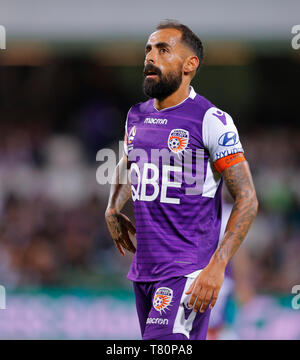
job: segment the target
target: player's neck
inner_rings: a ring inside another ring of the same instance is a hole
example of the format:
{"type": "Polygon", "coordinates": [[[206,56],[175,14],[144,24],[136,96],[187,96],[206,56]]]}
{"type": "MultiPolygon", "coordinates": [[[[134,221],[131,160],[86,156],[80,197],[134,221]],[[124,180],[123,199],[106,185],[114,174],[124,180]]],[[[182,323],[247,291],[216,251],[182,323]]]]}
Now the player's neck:
{"type": "Polygon", "coordinates": [[[182,84],[175,92],[168,97],[162,100],[154,99],[154,105],[157,110],[163,110],[163,109],[175,106],[179,104],[189,97],[190,91],[190,86],[189,84],[185,85],[182,84]]]}

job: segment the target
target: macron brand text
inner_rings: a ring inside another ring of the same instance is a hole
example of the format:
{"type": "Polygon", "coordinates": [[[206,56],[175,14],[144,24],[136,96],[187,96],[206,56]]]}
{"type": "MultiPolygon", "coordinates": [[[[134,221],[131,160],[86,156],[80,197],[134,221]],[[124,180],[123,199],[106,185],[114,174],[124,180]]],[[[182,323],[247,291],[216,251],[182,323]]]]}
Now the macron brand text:
{"type": "Polygon", "coordinates": [[[153,118],[147,117],[146,119],[145,117],[144,123],[148,124],[165,125],[166,125],[168,121],[167,119],[153,118]]]}

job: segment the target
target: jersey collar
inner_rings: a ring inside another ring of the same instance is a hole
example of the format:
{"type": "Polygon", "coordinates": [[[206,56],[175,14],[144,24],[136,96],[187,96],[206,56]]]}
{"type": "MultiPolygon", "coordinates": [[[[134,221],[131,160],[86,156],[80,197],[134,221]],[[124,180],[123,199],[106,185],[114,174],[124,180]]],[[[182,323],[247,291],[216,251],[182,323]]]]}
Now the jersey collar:
{"type": "Polygon", "coordinates": [[[154,104],[154,98],[153,101],[153,107],[157,112],[161,112],[165,110],[171,109],[180,105],[184,103],[187,99],[191,98],[193,101],[196,96],[197,95],[192,86],[190,86],[190,92],[188,97],[181,102],[173,106],[165,108],[161,110],[157,110],[154,104]]]}

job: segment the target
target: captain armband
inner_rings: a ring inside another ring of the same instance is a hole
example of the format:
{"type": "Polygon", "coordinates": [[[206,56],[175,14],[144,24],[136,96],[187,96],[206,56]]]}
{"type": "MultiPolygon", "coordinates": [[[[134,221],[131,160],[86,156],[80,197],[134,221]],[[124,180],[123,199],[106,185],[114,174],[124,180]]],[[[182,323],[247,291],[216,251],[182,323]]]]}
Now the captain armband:
{"type": "Polygon", "coordinates": [[[214,166],[218,173],[222,173],[225,169],[236,164],[245,160],[244,154],[241,152],[233,154],[229,155],[228,155],[219,159],[214,162],[214,166]]]}

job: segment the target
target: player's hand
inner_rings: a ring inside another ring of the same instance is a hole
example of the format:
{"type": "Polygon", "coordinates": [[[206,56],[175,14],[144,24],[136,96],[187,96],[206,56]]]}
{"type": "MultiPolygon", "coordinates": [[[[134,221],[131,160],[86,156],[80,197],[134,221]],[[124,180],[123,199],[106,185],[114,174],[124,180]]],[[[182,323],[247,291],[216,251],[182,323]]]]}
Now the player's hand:
{"type": "Polygon", "coordinates": [[[136,232],[135,228],[128,217],[123,214],[116,211],[112,209],[108,209],[105,214],[105,217],[108,228],[111,235],[119,252],[124,256],[125,254],[124,248],[130,252],[135,253],[136,249],[129,237],[129,232],[134,235],[136,232]]]}
{"type": "Polygon", "coordinates": [[[196,313],[199,310],[202,314],[207,309],[208,305],[211,310],[215,304],[221,287],[224,280],[225,267],[224,264],[210,263],[205,267],[195,279],[192,283],[186,294],[191,294],[188,304],[188,307],[193,309],[196,313]]]}

